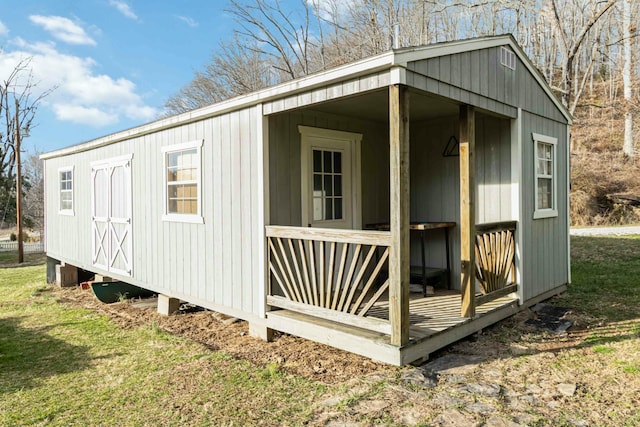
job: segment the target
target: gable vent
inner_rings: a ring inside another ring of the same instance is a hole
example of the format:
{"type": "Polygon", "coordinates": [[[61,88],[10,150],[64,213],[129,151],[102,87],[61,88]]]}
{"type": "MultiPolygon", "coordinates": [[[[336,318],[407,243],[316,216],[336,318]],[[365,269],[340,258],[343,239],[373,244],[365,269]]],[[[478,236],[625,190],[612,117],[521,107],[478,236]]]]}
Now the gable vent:
{"type": "Polygon", "coordinates": [[[500,61],[502,65],[511,69],[514,70],[516,69],[516,56],[514,52],[509,49],[505,47],[501,47],[500,60],[500,61]]]}

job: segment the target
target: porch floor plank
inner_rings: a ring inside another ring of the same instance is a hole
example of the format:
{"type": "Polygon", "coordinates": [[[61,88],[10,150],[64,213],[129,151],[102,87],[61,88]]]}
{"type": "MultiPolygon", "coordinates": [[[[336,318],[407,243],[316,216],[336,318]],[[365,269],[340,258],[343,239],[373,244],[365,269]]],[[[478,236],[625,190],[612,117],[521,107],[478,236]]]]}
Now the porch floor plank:
{"type": "MultiPolygon", "coordinates": [[[[509,296],[505,296],[477,307],[475,317],[471,319],[461,317],[461,295],[456,291],[446,291],[438,290],[435,295],[424,297],[420,294],[412,294],[410,302],[410,343],[402,348],[391,346],[387,335],[335,322],[331,320],[285,310],[275,310],[267,314],[268,326],[281,331],[316,341],[392,364],[409,363],[481,329],[516,312],[518,299],[509,296]]],[[[387,320],[389,308],[385,295],[368,311],[368,316],[387,320]]]]}
{"type": "MultiPolygon", "coordinates": [[[[410,337],[411,341],[423,339],[472,320],[460,316],[461,296],[457,291],[444,291],[438,290],[436,295],[424,297],[412,294],[410,302],[410,337]]],[[[484,304],[476,308],[476,316],[481,316],[510,304],[518,299],[509,296],[505,296],[484,304]]],[[[370,309],[368,316],[388,320],[388,302],[382,299],[370,309]]]]}

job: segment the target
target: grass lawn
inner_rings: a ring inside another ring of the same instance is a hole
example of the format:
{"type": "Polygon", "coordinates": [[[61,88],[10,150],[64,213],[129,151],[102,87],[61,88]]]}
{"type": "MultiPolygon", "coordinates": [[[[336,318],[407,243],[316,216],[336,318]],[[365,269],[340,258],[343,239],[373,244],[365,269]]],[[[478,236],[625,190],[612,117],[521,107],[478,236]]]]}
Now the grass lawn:
{"type": "Polygon", "coordinates": [[[400,378],[408,368],[330,386],[285,372],[276,365],[258,366],[178,336],[169,335],[152,323],[128,330],[92,311],[72,307],[59,301],[62,294],[44,284],[44,265],[14,267],[13,260],[0,258],[0,425],[340,425],[348,423],[359,425],[434,425],[447,419],[455,425],[610,426],[640,426],[640,237],[572,237],[572,283],[565,294],[553,299],[550,303],[572,308],[576,324],[563,336],[523,327],[523,318],[517,316],[485,330],[476,340],[460,342],[440,354],[459,353],[481,357],[476,367],[446,378],[430,389],[403,383],[400,378]],[[575,385],[575,392],[565,395],[557,392],[558,385],[575,385]],[[487,384],[496,386],[500,392],[494,395],[486,392],[487,384]]]}
{"type": "Polygon", "coordinates": [[[0,426],[25,425],[244,425],[292,423],[301,425],[309,416],[310,402],[325,389],[319,384],[283,373],[271,366],[263,368],[233,359],[223,352],[212,351],[188,340],[167,334],[152,324],[131,330],[122,329],[105,317],[83,309],[72,309],[59,303],[50,289],[43,281],[45,270],[43,265],[16,268],[0,268],[0,426]]]}

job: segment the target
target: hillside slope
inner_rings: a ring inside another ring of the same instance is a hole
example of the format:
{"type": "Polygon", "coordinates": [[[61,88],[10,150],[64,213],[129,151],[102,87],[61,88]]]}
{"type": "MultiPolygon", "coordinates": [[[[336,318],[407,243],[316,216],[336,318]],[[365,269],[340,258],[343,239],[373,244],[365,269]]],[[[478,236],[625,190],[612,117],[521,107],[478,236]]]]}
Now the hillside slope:
{"type": "Polygon", "coordinates": [[[618,103],[609,101],[609,87],[603,83],[600,87],[596,87],[591,96],[585,96],[575,113],[574,122],[571,131],[571,225],[603,225],[640,224],[640,113],[634,112],[634,132],[636,151],[636,158],[627,158],[622,154],[624,121],[622,106],[618,103]]]}

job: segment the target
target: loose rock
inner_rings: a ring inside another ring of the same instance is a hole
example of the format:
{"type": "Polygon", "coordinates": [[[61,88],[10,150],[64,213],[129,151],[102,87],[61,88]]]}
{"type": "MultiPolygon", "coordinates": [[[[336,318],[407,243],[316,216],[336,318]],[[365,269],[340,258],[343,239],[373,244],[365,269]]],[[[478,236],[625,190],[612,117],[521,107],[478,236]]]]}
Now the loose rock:
{"type": "Polygon", "coordinates": [[[475,426],[477,425],[474,419],[470,416],[464,414],[457,410],[450,409],[445,411],[436,417],[433,421],[433,425],[443,427],[475,426]]]}
{"type": "Polygon", "coordinates": [[[470,393],[475,394],[480,394],[484,396],[494,398],[499,397],[501,389],[500,385],[494,384],[489,384],[471,383],[467,385],[467,389],[470,393]]]}
{"type": "Polygon", "coordinates": [[[577,387],[576,384],[564,383],[560,384],[558,384],[557,389],[563,396],[570,397],[574,395],[577,387]]]}
{"type": "Polygon", "coordinates": [[[438,382],[437,375],[431,371],[423,369],[418,368],[414,368],[406,371],[402,374],[401,381],[415,386],[426,388],[432,388],[437,386],[438,382]]]}

